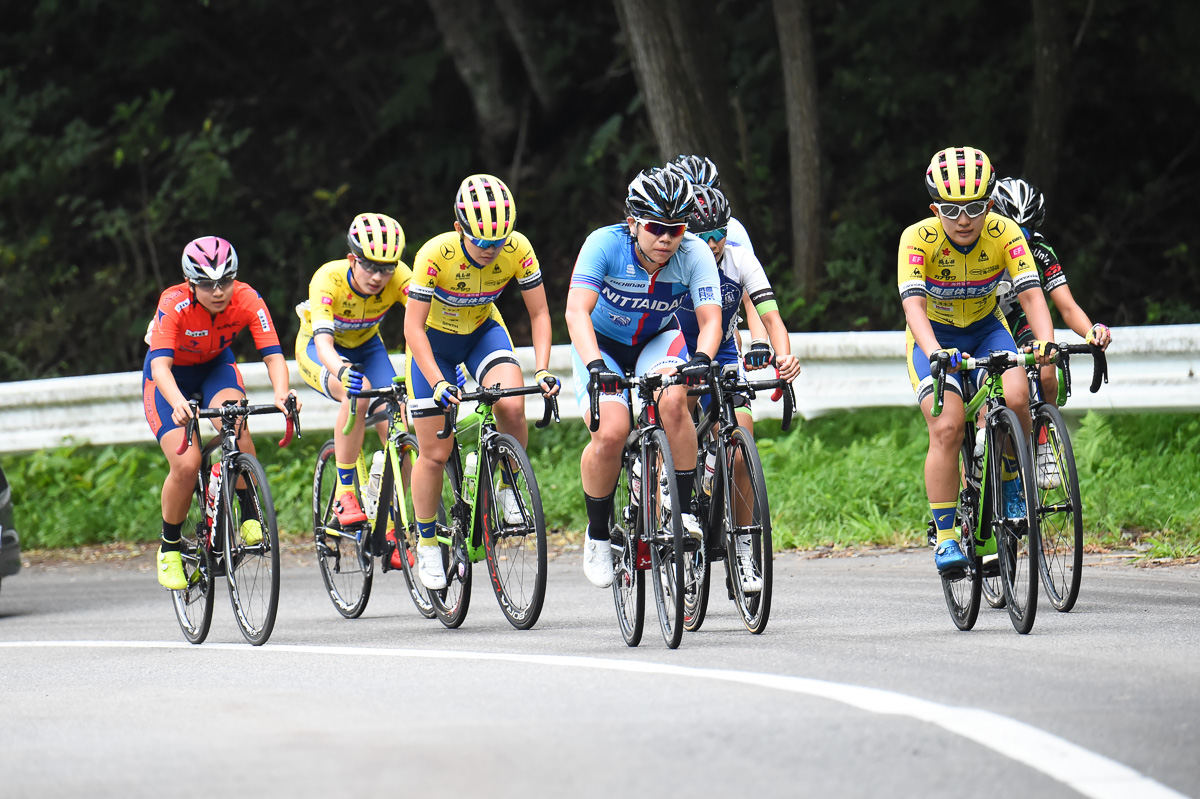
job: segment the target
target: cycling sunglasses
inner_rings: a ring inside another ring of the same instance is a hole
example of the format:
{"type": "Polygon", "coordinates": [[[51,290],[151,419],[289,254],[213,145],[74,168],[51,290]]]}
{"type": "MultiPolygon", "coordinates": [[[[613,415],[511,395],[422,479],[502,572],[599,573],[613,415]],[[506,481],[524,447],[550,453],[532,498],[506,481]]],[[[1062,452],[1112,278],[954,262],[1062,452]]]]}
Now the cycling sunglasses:
{"type": "Polygon", "coordinates": [[[658,237],[665,235],[675,238],[683,235],[687,228],[687,222],[672,222],[670,223],[659,221],[643,219],[636,219],[635,221],[643,226],[646,231],[652,235],[658,237]]]}
{"type": "Polygon", "coordinates": [[[965,211],[968,217],[973,219],[978,217],[986,211],[988,206],[988,199],[983,199],[962,204],[954,203],[935,203],[940,215],[950,220],[954,220],[958,218],[960,214],[965,211]]]}
{"type": "Polygon", "coordinates": [[[707,243],[719,242],[725,239],[727,232],[727,228],[719,228],[717,229],[698,233],[697,236],[707,243]]]}
{"type": "Polygon", "coordinates": [[[234,281],[234,277],[224,277],[217,280],[192,280],[193,287],[204,290],[208,292],[212,292],[218,289],[224,290],[229,288],[234,281]]]}
{"type": "Polygon", "coordinates": [[[504,246],[508,240],[507,237],[499,239],[489,239],[466,237],[473,245],[481,249],[490,249],[504,246]]]}
{"type": "Polygon", "coordinates": [[[397,264],[393,263],[385,263],[373,261],[363,257],[356,257],[357,263],[365,270],[372,273],[393,274],[397,268],[397,264]]]}

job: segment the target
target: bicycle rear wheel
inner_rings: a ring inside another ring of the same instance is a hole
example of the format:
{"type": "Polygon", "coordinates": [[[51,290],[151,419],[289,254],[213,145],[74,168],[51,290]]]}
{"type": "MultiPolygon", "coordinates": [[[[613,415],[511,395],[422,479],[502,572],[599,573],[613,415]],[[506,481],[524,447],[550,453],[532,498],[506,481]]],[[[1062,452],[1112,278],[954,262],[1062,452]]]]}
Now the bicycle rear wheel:
{"type": "Polygon", "coordinates": [[[245,453],[238,453],[221,498],[226,520],[225,538],[226,572],[230,598],[236,620],[246,640],[256,646],[266,643],[272,632],[278,607],[280,575],[278,532],[274,507],[265,471],[255,457],[245,453]],[[245,482],[244,501],[233,493],[239,478],[245,482]]]}
{"type": "Polygon", "coordinates": [[[610,531],[614,568],[612,588],[615,607],[623,639],[629,647],[637,647],[644,631],[645,606],[645,588],[644,571],[639,570],[640,514],[640,486],[636,495],[630,487],[630,471],[633,467],[634,452],[625,451],[624,465],[618,476],[618,481],[614,494],[613,516],[610,531]]]}
{"type": "Polygon", "coordinates": [[[1018,633],[1027,634],[1032,629],[1036,616],[1039,579],[1035,573],[1039,543],[1032,457],[1028,441],[1015,413],[1001,406],[990,414],[987,434],[989,438],[988,490],[992,529],[997,538],[1000,572],[1009,617],[1018,633]],[[1005,459],[1019,478],[1018,501],[1014,505],[1011,519],[1006,505],[1003,473],[1005,459]]]}
{"type": "Polygon", "coordinates": [[[959,630],[970,631],[976,623],[980,607],[981,587],[981,574],[974,544],[976,535],[980,528],[980,475],[975,471],[973,453],[974,435],[966,435],[960,451],[960,491],[955,515],[961,530],[961,543],[968,558],[968,567],[964,570],[941,573],[941,579],[945,600],[953,622],[959,630]]]}
{"type": "Polygon", "coordinates": [[[1070,611],[1077,601],[1082,574],[1083,540],[1082,509],[1076,468],[1071,444],[1064,419],[1057,407],[1043,403],[1036,410],[1033,421],[1034,456],[1037,461],[1034,466],[1037,483],[1037,513],[1040,541],[1039,569],[1044,587],[1053,607],[1060,612],[1070,611]]]}
{"type": "MultiPolygon", "coordinates": [[[[402,475],[393,475],[393,488],[390,508],[391,518],[396,531],[396,542],[401,554],[402,570],[409,595],[418,612],[425,618],[432,619],[436,614],[429,590],[421,582],[417,573],[416,560],[417,532],[414,512],[409,492],[403,488],[402,475]],[[401,514],[401,502],[405,512],[401,514]]],[[[414,463],[417,455],[417,442],[414,436],[406,434],[399,439],[398,450],[401,464],[414,463]]]]}
{"type": "Polygon", "coordinates": [[[343,530],[334,516],[332,505],[339,488],[333,439],[325,442],[318,454],[313,481],[313,509],[314,541],[319,569],[328,594],[336,610],[345,618],[358,618],[364,611],[370,596],[373,578],[374,561],[365,547],[368,524],[356,525],[353,529],[343,530]]]}
{"type": "Polygon", "coordinates": [[[525,449],[512,435],[500,434],[492,438],[484,457],[486,486],[483,505],[483,532],[487,565],[493,589],[502,612],[516,629],[528,630],[538,621],[544,603],[547,575],[547,545],[545,524],[539,486],[525,449]],[[506,506],[500,495],[501,490],[511,491],[510,505],[506,506]]]}
{"type": "Polygon", "coordinates": [[[735,603],[744,624],[751,633],[760,634],[765,630],[770,615],[773,576],[771,520],[766,486],[760,459],[752,434],[744,428],[734,428],[726,445],[726,454],[722,469],[724,526],[726,535],[726,563],[735,603]]]}
{"type": "MultiPolygon", "coordinates": [[[[710,555],[715,552],[719,544],[722,514],[721,473],[722,467],[718,462],[708,494],[704,492],[702,486],[697,492],[697,518],[704,531],[703,545],[685,552],[684,627],[687,632],[695,632],[701,628],[706,617],[710,595],[712,563],[710,555]]],[[[703,480],[708,446],[716,446],[714,431],[711,427],[708,435],[698,448],[696,474],[698,480],[703,480]]]]}
{"type": "Polygon", "coordinates": [[[657,612],[664,639],[670,649],[678,648],[684,628],[685,543],[681,515],[685,500],[679,494],[670,448],[664,431],[657,429],[652,432],[647,444],[643,467],[642,504],[651,559],[651,574],[657,612]]]}
{"type": "Polygon", "coordinates": [[[209,471],[206,463],[198,473],[192,503],[181,530],[181,557],[185,576],[187,580],[187,588],[171,592],[174,610],[181,629],[188,641],[194,644],[202,643],[208,634],[211,624],[215,583],[211,558],[206,544],[210,528],[205,517],[205,494],[202,479],[209,471]]]}
{"type": "Polygon", "coordinates": [[[472,566],[467,548],[469,510],[461,500],[462,474],[456,455],[446,462],[441,499],[438,512],[437,535],[447,582],[446,589],[429,591],[429,595],[437,617],[447,628],[454,629],[463,623],[470,605],[472,578],[472,566]]]}

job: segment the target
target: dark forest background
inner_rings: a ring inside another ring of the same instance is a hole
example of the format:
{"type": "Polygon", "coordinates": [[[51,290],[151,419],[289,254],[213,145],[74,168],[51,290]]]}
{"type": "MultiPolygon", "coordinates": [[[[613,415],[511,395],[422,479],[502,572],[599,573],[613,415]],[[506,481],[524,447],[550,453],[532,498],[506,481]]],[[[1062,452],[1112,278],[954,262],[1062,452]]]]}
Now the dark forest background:
{"type": "MultiPolygon", "coordinates": [[[[1048,192],[1045,233],[1058,249],[1076,297],[1094,319],[1114,325],[1200,322],[1200,230],[1195,221],[1200,182],[1200,3],[1145,0],[1024,0],[1020,2],[628,0],[566,4],[557,0],[203,1],[0,1],[0,381],[139,369],[145,352],[142,335],[160,290],[178,280],[182,245],[198,235],[221,234],[238,247],[242,277],[265,296],[289,350],[298,322],[292,310],[319,264],[345,254],[344,232],[352,216],[367,209],[397,216],[408,234],[407,262],[425,239],[451,227],[454,189],[470,172],[494,171],[516,191],[519,227],[535,244],[549,288],[558,344],[567,341],[561,317],[570,267],[587,232],[621,218],[625,186],[636,171],[684,151],[711,154],[777,290],[791,330],[897,329],[903,324],[895,277],[896,244],[902,228],[927,214],[922,174],[939,147],[968,144],[986,149],[1001,174],[1026,175],[1048,192]]],[[[510,290],[501,301],[519,345],[528,343],[521,303],[510,290]]],[[[400,344],[400,314],[384,327],[388,346],[400,344]]]]}

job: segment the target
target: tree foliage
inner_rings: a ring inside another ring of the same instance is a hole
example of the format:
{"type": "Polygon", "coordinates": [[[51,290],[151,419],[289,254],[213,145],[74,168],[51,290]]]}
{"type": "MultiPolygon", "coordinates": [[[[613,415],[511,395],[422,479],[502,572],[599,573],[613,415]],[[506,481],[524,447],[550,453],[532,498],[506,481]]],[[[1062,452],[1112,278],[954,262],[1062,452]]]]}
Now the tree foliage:
{"type": "MultiPolygon", "coordinates": [[[[137,369],[145,352],[141,337],[158,292],[178,279],[178,253],[195,235],[222,234],[238,247],[245,279],[261,291],[287,338],[298,322],[290,311],[317,266],[344,253],[344,229],[354,214],[367,209],[389,212],[404,224],[413,252],[428,237],[449,228],[453,189],[471,171],[497,170],[517,189],[521,229],[531,237],[543,265],[556,318],[578,247],[589,231],[620,216],[625,184],[636,170],[661,162],[662,154],[614,4],[565,4],[544,0],[367,3],[263,0],[182,0],[174,3],[33,0],[5,4],[0,52],[0,374],[6,379],[137,369]],[[443,33],[433,8],[474,8],[479,19],[458,35],[485,49],[486,82],[464,82],[463,48],[443,33]]],[[[903,321],[895,290],[895,245],[900,230],[926,213],[920,177],[933,150],[963,142],[984,148],[1004,173],[1019,173],[1029,161],[1035,82],[1035,4],[1059,14],[1055,36],[1066,39],[1060,149],[1047,174],[1055,175],[1045,230],[1067,267],[1074,294],[1093,317],[1114,324],[1200,321],[1199,233],[1188,217],[1200,174],[1200,68],[1192,44],[1200,33],[1200,6],[1163,0],[1037,0],[999,5],[808,0],[816,72],[821,188],[819,285],[806,298],[792,279],[793,228],[783,59],[771,3],[659,1],[665,23],[649,31],[684,60],[684,78],[725,130],[696,132],[686,140],[735,143],[718,165],[738,191],[735,213],[747,226],[774,281],[793,330],[897,328],[903,321]],[[680,30],[719,34],[699,54],[681,45],[680,30]],[[705,15],[697,24],[680,26],[686,13],[705,15]]],[[[521,302],[507,295],[501,300],[519,343],[527,340],[521,302]]],[[[398,343],[399,318],[389,320],[384,339],[398,343]]]]}

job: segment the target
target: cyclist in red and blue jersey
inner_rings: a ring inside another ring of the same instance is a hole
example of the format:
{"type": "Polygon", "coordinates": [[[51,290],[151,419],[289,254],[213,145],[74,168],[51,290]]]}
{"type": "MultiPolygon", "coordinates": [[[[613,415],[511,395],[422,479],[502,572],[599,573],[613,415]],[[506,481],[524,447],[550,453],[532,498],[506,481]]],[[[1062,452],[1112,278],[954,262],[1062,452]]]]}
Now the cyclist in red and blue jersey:
{"type": "MultiPolygon", "coordinates": [[[[289,394],[288,369],[272,319],[260,295],[248,285],[235,280],[238,269],[237,253],[229,242],[219,237],[208,236],[191,241],[182,252],[182,271],[187,281],[164,290],[146,336],[149,348],[143,367],[144,413],[169,462],[169,473],[161,490],[162,539],[157,558],[158,581],[166,588],[177,591],[187,587],[181,560],[181,529],[189,508],[201,459],[199,446],[188,448],[182,455],[176,454],[192,412],[188,400],[198,394],[204,407],[218,407],[228,400],[240,400],[245,394],[244,383],[229,345],[242,330],[249,328],[267,369],[275,397],[275,405],[285,412],[289,394]]],[[[258,520],[246,519],[241,533],[248,545],[262,539],[258,520]]],[[[243,426],[237,442],[242,452],[256,453],[248,428],[243,426]]],[[[251,502],[244,485],[235,489],[240,502],[251,502]]]]}
{"type": "MultiPolygon", "coordinates": [[[[640,172],[628,186],[625,222],[598,229],[589,235],[580,251],[570,282],[566,314],[571,340],[576,399],[584,419],[590,423],[589,382],[594,377],[602,392],[599,425],[581,457],[581,476],[589,520],[584,549],[584,571],[589,581],[601,588],[612,584],[613,570],[608,522],[621,463],[620,454],[629,431],[629,395],[617,388],[620,375],[677,371],[689,385],[703,382],[721,341],[720,295],[716,264],[708,245],[687,231],[687,218],[695,205],[691,184],[674,171],[654,168],[640,172]],[[694,305],[699,328],[695,350],[690,353],[674,314],[689,295],[694,305]]],[[[680,496],[672,498],[687,534],[700,539],[701,529],[691,510],[696,458],[695,428],[688,411],[685,385],[665,389],[658,406],[675,465],[680,496]]]]}

